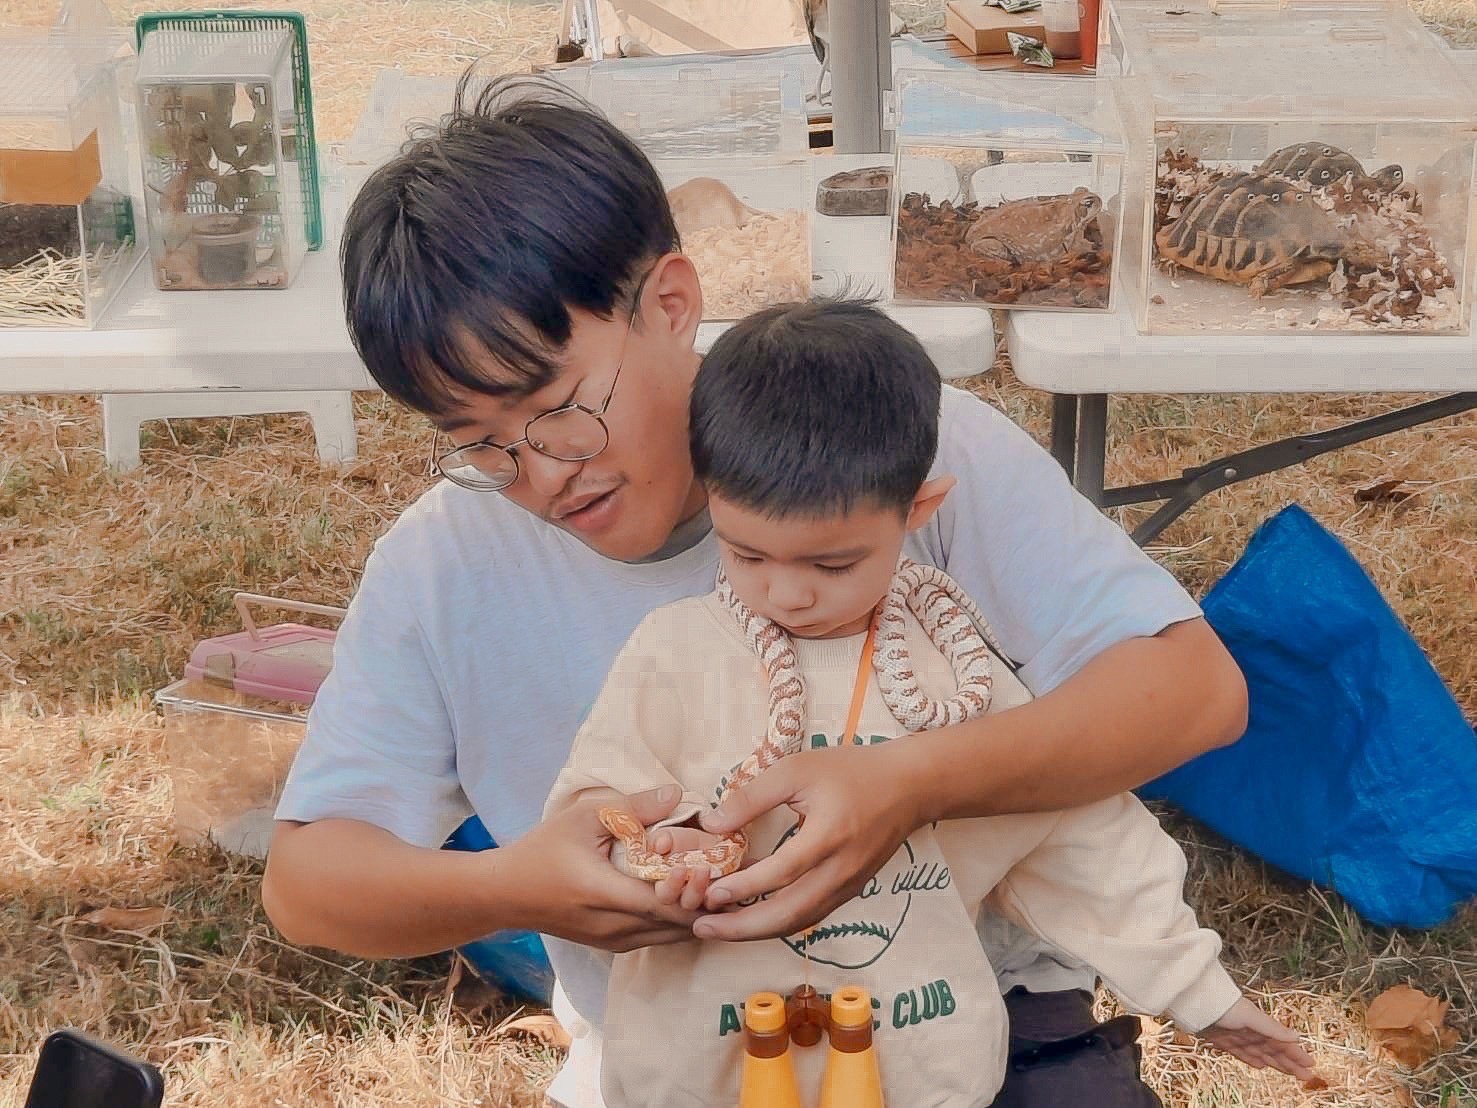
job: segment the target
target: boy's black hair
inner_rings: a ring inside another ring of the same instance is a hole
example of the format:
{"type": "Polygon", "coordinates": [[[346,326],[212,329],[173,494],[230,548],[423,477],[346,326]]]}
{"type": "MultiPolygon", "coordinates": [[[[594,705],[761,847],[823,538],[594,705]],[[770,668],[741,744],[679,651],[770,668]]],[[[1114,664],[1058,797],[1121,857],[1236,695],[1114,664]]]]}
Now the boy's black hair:
{"type": "Polygon", "coordinates": [[[349,333],[370,374],[387,394],[434,418],[456,410],[458,392],[522,398],[553,381],[571,333],[571,308],[609,320],[630,295],[642,263],[681,247],[661,180],[639,147],[588,103],[549,78],[511,77],[490,81],[474,98],[471,69],[459,82],[454,109],[429,134],[414,139],[368,179],[349,209],[340,252],[349,333]]]}
{"type": "Polygon", "coordinates": [[[830,516],[870,504],[906,512],[929,473],[937,449],[941,380],[936,367],[916,337],[876,308],[856,299],[824,299],[763,309],[721,334],[701,363],[691,399],[690,440],[695,473],[713,494],[773,518],[830,516]]]}

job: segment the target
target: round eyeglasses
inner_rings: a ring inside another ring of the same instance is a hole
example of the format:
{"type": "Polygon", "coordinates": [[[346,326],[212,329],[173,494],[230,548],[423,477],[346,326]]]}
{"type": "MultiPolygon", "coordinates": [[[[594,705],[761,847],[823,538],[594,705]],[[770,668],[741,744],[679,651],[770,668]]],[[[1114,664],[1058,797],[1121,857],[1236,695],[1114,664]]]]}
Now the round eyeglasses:
{"type": "Polygon", "coordinates": [[[604,419],[619,379],[631,331],[638,315],[648,271],[637,285],[616,369],[604,401],[595,410],[575,401],[534,417],[526,423],[524,438],[502,446],[489,438],[455,448],[434,457],[434,470],[460,486],[478,491],[500,492],[516,482],[520,471],[515,451],[524,445],[554,460],[569,462],[586,462],[603,452],[609,441],[609,431],[604,419]]]}

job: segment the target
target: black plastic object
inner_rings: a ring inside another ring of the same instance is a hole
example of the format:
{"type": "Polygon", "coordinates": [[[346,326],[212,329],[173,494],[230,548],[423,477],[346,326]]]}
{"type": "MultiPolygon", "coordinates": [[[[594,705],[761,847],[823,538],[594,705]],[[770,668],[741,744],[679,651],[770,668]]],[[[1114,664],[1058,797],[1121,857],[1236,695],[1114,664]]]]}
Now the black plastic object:
{"type": "Polygon", "coordinates": [[[163,1099],[163,1081],[158,1069],[76,1029],[64,1029],[50,1034],[43,1046],[24,1108],[159,1108],[163,1099]]]}

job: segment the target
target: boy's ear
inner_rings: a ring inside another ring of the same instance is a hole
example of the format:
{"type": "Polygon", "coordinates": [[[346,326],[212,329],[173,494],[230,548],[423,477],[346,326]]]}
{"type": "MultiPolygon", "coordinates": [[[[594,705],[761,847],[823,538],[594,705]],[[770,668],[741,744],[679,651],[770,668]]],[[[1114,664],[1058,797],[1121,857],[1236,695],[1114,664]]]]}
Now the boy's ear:
{"type": "Polygon", "coordinates": [[[916,494],[906,521],[906,529],[910,532],[922,527],[929,522],[941,506],[949,492],[957,485],[957,479],[949,475],[942,475],[925,481],[916,494]]]}
{"type": "Polygon", "coordinates": [[[701,287],[695,266],[687,256],[677,253],[669,253],[656,262],[648,282],[647,296],[653,295],[659,306],[660,316],[653,316],[651,324],[664,330],[690,347],[694,344],[703,309],[701,287]]]}

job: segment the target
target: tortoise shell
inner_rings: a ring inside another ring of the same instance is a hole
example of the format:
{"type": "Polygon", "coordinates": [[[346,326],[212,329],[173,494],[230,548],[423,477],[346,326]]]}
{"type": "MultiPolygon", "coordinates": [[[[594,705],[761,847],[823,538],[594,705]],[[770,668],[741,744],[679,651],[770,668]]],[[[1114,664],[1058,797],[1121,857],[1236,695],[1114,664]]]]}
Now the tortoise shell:
{"type": "Polygon", "coordinates": [[[1191,201],[1180,216],[1157,231],[1155,242],[1161,256],[1171,263],[1219,280],[1247,285],[1257,298],[1284,286],[1312,282],[1330,275],[1340,260],[1371,267],[1380,261],[1372,247],[1350,232],[1340,230],[1333,216],[1316,203],[1312,193],[1279,176],[1252,172],[1226,176],[1191,201]]]}
{"type": "Polygon", "coordinates": [[[1273,174],[1291,180],[1305,180],[1315,187],[1330,187],[1349,175],[1356,190],[1392,191],[1400,186],[1404,179],[1402,167],[1394,164],[1383,167],[1372,175],[1367,174],[1359,161],[1345,150],[1324,143],[1306,142],[1284,147],[1274,152],[1257,167],[1256,173],[1273,174]]]}

